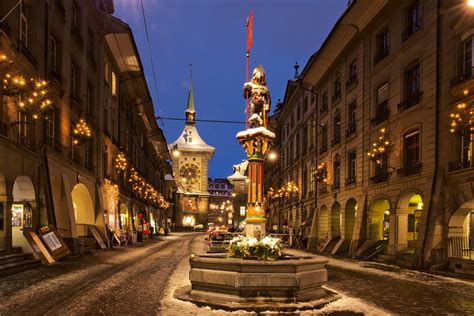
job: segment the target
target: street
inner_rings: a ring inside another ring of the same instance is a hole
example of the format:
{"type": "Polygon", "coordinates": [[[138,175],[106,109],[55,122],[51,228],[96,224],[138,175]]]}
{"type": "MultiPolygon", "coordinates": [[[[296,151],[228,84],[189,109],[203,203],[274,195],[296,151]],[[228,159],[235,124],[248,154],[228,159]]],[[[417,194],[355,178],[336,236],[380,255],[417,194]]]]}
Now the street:
{"type": "MultiPolygon", "coordinates": [[[[136,246],[96,252],[90,255],[70,258],[53,265],[45,266],[1,279],[0,290],[0,315],[52,315],[75,314],[82,315],[99,314],[110,315],[114,314],[141,315],[145,314],[166,315],[223,315],[225,311],[215,311],[175,299],[172,294],[176,288],[189,284],[188,276],[189,268],[188,260],[190,253],[204,253],[206,244],[203,233],[175,233],[170,236],[145,242],[136,246]]],[[[343,295],[341,299],[328,305],[320,311],[303,311],[301,315],[330,314],[342,311],[370,315],[395,314],[474,314],[474,282],[459,280],[375,263],[329,258],[328,268],[329,280],[327,287],[343,295]]],[[[306,254],[300,250],[285,250],[293,254],[306,254]]],[[[253,313],[242,312],[238,315],[253,315],[253,313]]]]}

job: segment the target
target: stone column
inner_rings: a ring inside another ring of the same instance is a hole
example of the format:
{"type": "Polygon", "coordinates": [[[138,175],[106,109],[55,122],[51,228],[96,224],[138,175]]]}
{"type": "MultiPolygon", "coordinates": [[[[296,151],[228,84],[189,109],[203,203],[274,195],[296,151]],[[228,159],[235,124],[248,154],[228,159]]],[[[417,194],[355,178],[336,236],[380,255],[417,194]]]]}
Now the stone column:
{"type": "Polygon", "coordinates": [[[397,233],[396,248],[397,252],[403,252],[407,250],[408,246],[407,240],[408,224],[408,210],[406,209],[397,209],[396,213],[397,221],[396,225],[397,229],[397,233]]]}

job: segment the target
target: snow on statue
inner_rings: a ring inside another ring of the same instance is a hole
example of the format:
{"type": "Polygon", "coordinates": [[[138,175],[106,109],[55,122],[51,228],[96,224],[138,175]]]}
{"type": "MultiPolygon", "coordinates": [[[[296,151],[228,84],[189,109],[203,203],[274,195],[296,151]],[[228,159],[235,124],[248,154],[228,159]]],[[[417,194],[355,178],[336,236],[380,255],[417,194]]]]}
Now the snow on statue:
{"type": "Polygon", "coordinates": [[[250,103],[249,124],[251,128],[259,127],[261,126],[266,127],[267,112],[269,112],[271,103],[270,94],[268,89],[266,85],[266,79],[265,72],[262,65],[258,65],[253,71],[251,81],[244,84],[244,98],[250,98],[250,103]]]}

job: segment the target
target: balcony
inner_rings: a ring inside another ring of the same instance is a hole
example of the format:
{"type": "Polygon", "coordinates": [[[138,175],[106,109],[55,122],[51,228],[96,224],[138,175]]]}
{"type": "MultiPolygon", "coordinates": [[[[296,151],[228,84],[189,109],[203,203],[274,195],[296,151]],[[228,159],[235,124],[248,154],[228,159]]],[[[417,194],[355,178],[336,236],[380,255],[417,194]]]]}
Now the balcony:
{"type": "Polygon", "coordinates": [[[374,60],[374,66],[376,65],[386,57],[389,55],[389,48],[382,50],[375,55],[374,60]]]}
{"type": "Polygon", "coordinates": [[[340,184],[339,179],[338,181],[334,182],[331,187],[332,191],[336,191],[340,189],[340,184]]]}
{"type": "Polygon", "coordinates": [[[377,171],[374,176],[370,177],[370,180],[372,184],[376,184],[388,181],[388,179],[390,175],[387,171],[383,170],[385,171],[377,171]]]}
{"type": "Polygon", "coordinates": [[[323,186],[322,184],[318,190],[319,194],[320,195],[327,195],[329,193],[328,186],[328,185],[323,184],[323,186]]]}
{"type": "Polygon", "coordinates": [[[356,183],[356,176],[355,175],[348,178],[346,178],[345,183],[346,187],[347,186],[355,185],[356,183]]]}
{"type": "Polygon", "coordinates": [[[19,139],[19,142],[20,146],[21,146],[29,150],[29,151],[36,152],[36,143],[31,139],[25,136],[21,136],[19,139]]]}
{"type": "Polygon", "coordinates": [[[406,30],[401,34],[402,42],[404,42],[407,40],[420,29],[421,29],[421,22],[419,22],[419,24],[414,25],[406,30]]]}
{"type": "Polygon", "coordinates": [[[375,116],[371,119],[371,124],[374,126],[379,124],[387,120],[390,114],[390,111],[388,107],[388,100],[385,100],[378,105],[375,112],[375,116]]]}
{"type": "Polygon", "coordinates": [[[25,56],[27,60],[31,63],[34,68],[38,67],[37,66],[37,61],[33,55],[22,40],[18,40],[18,45],[17,47],[19,52],[25,56]]]}
{"type": "Polygon", "coordinates": [[[398,105],[398,111],[401,112],[402,112],[416,105],[421,102],[420,101],[422,96],[422,91],[418,91],[408,96],[399,104],[398,105]]]}
{"type": "Polygon", "coordinates": [[[448,172],[453,172],[465,169],[473,168],[474,166],[474,161],[471,159],[465,159],[465,160],[453,162],[449,162],[448,168],[448,172]]]}
{"type": "Polygon", "coordinates": [[[399,169],[397,169],[397,173],[399,176],[400,177],[404,177],[414,175],[420,173],[422,167],[422,163],[412,163],[414,164],[409,164],[399,169]]]}
{"type": "Polygon", "coordinates": [[[341,139],[340,132],[338,133],[336,133],[333,138],[331,142],[332,145],[335,145],[340,143],[341,141],[341,139]]]}
{"type": "Polygon", "coordinates": [[[0,135],[5,136],[3,137],[8,137],[8,130],[9,124],[5,121],[0,121],[0,135]]]}
{"type": "Polygon", "coordinates": [[[349,121],[348,124],[348,128],[346,130],[346,137],[347,137],[355,133],[356,131],[356,122],[354,121],[349,121]]]}
{"type": "Polygon", "coordinates": [[[334,95],[332,97],[332,99],[331,97],[333,103],[336,103],[340,101],[342,94],[340,90],[338,91],[336,91],[334,95]]]}

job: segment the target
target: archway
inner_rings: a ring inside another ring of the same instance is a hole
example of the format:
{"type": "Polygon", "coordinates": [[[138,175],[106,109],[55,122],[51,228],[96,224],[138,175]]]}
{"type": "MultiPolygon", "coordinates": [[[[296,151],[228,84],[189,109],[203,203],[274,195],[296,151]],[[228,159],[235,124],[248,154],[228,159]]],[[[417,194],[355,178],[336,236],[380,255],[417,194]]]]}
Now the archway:
{"type": "Polygon", "coordinates": [[[324,240],[328,238],[329,219],[328,209],[325,205],[321,206],[321,207],[319,211],[318,222],[318,240],[324,240]]]}
{"type": "Polygon", "coordinates": [[[424,206],[422,198],[420,194],[414,194],[410,194],[400,199],[399,208],[397,211],[399,229],[398,230],[398,243],[403,245],[406,241],[408,251],[412,253],[415,249],[417,239],[418,241],[419,229],[419,225],[421,222],[423,211],[424,206]],[[406,220],[403,219],[406,215],[406,220]],[[402,228],[406,225],[405,229],[402,228]],[[405,212],[407,213],[405,216],[405,212]]]}
{"type": "Polygon", "coordinates": [[[470,201],[461,205],[459,209],[454,212],[450,219],[448,227],[449,247],[449,257],[460,257],[472,258],[474,255],[474,245],[472,241],[474,240],[474,201],[470,201]]]}
{"type": "Polygon", "coordinates": [[[95,213],[93,201],[89,192],[86,186],[81,183],[77,183],[73,188],[71,194],[75,217],[76,227],[77,225],[78,236],[87,236],[88,233],[86,225],[95,225],[95,213]]]}
{"type": "Polygon", "coordinates": [[[353,232],[354,230],[355,220],[357,209],[357,202],[354,198],[350,198],[346,203],[344,217],[344,239],[348,240],[352,240],[353,232]]]}
{"type": "Polygon", "coordinates": [[[331,226],[331,237],[338,236],[342,235],[341,234],[341,230],[340,226],[341,220],[341,211],[340,213],[341,208],[339,203],[338,202],[334,202],[331,209],[331,218],[330,222],[331,226]]]}
{"type": "Polygon", "coordinates": [[[389,240],[389,225],[390,205],[388,200],[384,198],[379,198],[372,203],[371,214],[370,212],[369,221],[370,228],[369,230],[370,234],[369,235],[370,239],[375,240],[389,240]]]}
{"type": "Polygon", "coordinates": [[[196,222],[195,217],[192,215],[186,215],[183,217],[183,221],[182,223],[184,227],[188,227],[189,228],[194,227],[196,222]]]}
{"type": "Polygon", "coordinates": [[[31,253],[32,249],[22,233],[32,229],[33,229],[33,210],[36,206],[36,199],[34,186],[30,177],[26,176],[18,176],[14,181],[12,195],[13,193],[12,216],[11,220],[12,226],[12,247],[21,247],[23,252],[27,253],[31,253]]]}

